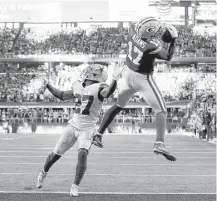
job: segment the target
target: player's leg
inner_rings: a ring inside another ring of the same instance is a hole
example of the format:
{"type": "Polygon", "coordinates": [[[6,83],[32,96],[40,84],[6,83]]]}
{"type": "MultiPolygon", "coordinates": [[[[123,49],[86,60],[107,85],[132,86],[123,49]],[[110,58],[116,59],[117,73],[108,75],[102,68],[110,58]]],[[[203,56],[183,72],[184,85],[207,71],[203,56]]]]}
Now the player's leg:
{"type": "Polygon", "coordinates": [[[87,160],[88,150],[83,148],[82,148],[78,150],[78,163],[77,161],[75,176],[73,185],[71,187],[70,192],[70,196],[78,196],[79,186],[84,175],[86,171],[87,167],[87,160]]]}
{"type": "Polygon", "coordinates": [[[91,133],[88,131],[82,131],[80,130],[78,134],[78,161],[76,166],[76,170],[73,185],[71,186],[70,195],[73,196],[78,196],[78,189],[84,175],[86,171],[87,167],[87,156],[93,140],[93,133],[91,133]]]}
{"type": "Polygon", "coordinates": [[[105,114],[99,128],[97,133],[94,137],[93,140],[93,144],[101,148],[103,147],[102,140],[102,136],[106,129],[120,111],[124,108],[136,91],[132,88],[132,84],[131,84],[133,76],[131,74],[132,71],[130,69],[126,68],[125,69],[122,74],[122,83],[121,83],[119,88],[118,89],[118,95],[116,104],[109,109],[105,114]]]}
{"type": "Polygon", "coordinates": [[[61,156],[74,145],[77,139],[75,135],[75,130],[77,130],[73,127],[67,127],[63,132],[63,133],[60,137],[55,147],[53,152],[50,154],[48,156],[45,162],[44,166],[42,170],[39,174],[37,181],[37,188],[41,188],[43,185],[45,177],[46,177],[49,170],[56,161],[58,161],[61,156]]]}
{"type": "Polygon", "coordinates": [[[160,154],[167,158],[168,160],[175,161],[176,159],[166,148],[164,145],[164,139],[166,128],[166,124],[167,114],[166,105],[163,97],[161,93],[152,76],[153,75],[147,75],[147,80],[144,80],[143,84],[145,87],[140,92],[140,93],[145,99],[149,106],[152,107],[156,114],[156,142],[154,146],[154,151],[156,154],[160,154]]]}
{"type": "Polygon", "coordinates": [[[125,106],[129,101],[131,97],[132,97],[135,92],[133,89],[128,88],[120,92],[118,95],[117,103],[108,110],[105,114],[99,128],[97,133],[94,137],[93,142],[94,145],[99,147],[101,148],[103,147],[102,140],[102,136],[106,129],[116,116],[125,106]]]}

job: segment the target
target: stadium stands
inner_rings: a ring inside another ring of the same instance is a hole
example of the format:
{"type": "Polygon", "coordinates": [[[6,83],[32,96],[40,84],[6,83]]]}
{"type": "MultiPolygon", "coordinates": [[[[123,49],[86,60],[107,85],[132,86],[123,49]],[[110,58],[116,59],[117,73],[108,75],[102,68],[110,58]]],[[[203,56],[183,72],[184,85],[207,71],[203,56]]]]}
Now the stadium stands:
{"type": "MultiPolygon", "coordinates": [[[[93,29],[89,32],[81,29],[74,29],[70,27],[48,29],[36,28],[11,29],[6,27],[0,30],[1,50],[0,54],[11,53],[28,55],[31,54],[73,54],[77,53],[88,54],[107,54],[111,56],[121,54],[125,54],[127,51],[127,37],[128,29],[120,27],[111,27],[107,28],[101,27],[93,29]]],[[[185,56],[189,57],[193,56],[212,57],[216,56],[216,37],[212,35],[201,35],[193,31],[192,27],[177,26],[179,34],[178,43],[175,55],[178,56],[185,56]]]]}
{"type": "MultiPolygon", "coordinates": [[[[41,75],[45,75],[47,71],[46,65],[42,65],[33,67],[23,68],[18,68],[14,64],[9,67],[7,66],[0,75],[0,80],[2,81],[0,98],[1,102],[5,101],[10,102],[59,102],[59,100],[55,98],[46,90],[46,91],[35,84],[34,80],[36,80],[41,75]],[[10,91],[7,90],[9,87],[10,91]]],[[[155,76],[156,81],[160,88],[165,98],[166,102],[185,100],[191,100],[194,90],[199,90],[203,85],[203,90],[206,91],[208,90],[215,91],[215,73],[205,73],[207,74],[196,72],[189,72],[189,68],[181,67],[174,68],[164,73],[156,73],[155,76]]],[[[62,65],[56,65],[52,71],[52,76],[55,81],[54,84],[57,88],[64,90],[70,90],[72,85],[75,81],[75,77],[79,74],[76,70],[77,70],[76,66],[66,65],[60,64],[62,65]]],[[[137,102],[144,103],[145,100],[137,94],[131,99],[131,102],[137,102]]],[[[117,95],[117,91],[113,94],[113,98],[108,100],[108,102],[113,102],[117,95]]],[[[121,84],[121,79],[118,83],[121,84]]]]}
{"type": "MultiPolygon", "coordinates": [[[[100,27],[89,30],[85,29],[68,27],[51,28],[29,27],[26,26],[18,28],[0,28],[0,57],[4,57],[10,54],[15,55],[38,55],[57,54],[62,55],[91,54],[112,57],[116,57],[127,53],[127,37],[128,29],[121,27],[100,27]]],[[[174,66],[163,63],[157,63],[155,70],[155,79],[167,103],[175,102],[178,106],[180,101],[187,104],[193,102],[190,115],[188,123],[193,130],[195,127],[194,120],[198,118],[202,125],[196,127],[201,131],[204,119],[202,114],[206,110],[210,111],[212,118],[212,129],[216,129],[215,124],[216,120],[215,116],[216,100],[213,94],[216,94],[216,77],[214,67],[207,63],[204,67],[196,68],[192,65],[178,65],[174,66]]],[[[37,85],[37,80],[42,76],[47,76],[48,68],[48,63],[40,64],[34,63],[26,64],[0,63],[0,81],[2,84],[0,87],[0,102],[15,103],[58,103],[60,101],[54,97],[46,90],[37,85]]],[[[175,57],[216,57],[216,39],[215,35],[211,35],[198,33],[191,27],[177,26],[179,35],[175,57]]],[[[1,108],[0,115],[1,120],[9,120],[9,124],[13,124],[18,121],[23,124],[34,121],[38,123],[65,123],[73,114],[73,108],[47,108],[43,109],[33,108],[19,108],[15,107],[10,109],[1,108]]],[[[55,87],[64,90],[70,90],[80,71],[77,64],[56,63],[49,70],[55,87]]],[[[148,107],[144,110],[127,109],[118,115],[117,121],[124,122],[132,122],[136,120],[150,123],[155,121],[154,113],[148,107]]],[[[177,106],[168,108],[168,121],[173,122],[181,122],[187,110],[177,106]]],[[[145,100],[138,94],[134,94],[136,95],[130,100],[130,104],[139,105],[144,104],[145,100]]],[[[107,104],[113,104],[116,99],[117,91],[108,99],[107,104]]],[[[120,79],[118,84],[122,84],[120,79]]],[[[162,44],[166,46],[169,44],[162,44]]]]}

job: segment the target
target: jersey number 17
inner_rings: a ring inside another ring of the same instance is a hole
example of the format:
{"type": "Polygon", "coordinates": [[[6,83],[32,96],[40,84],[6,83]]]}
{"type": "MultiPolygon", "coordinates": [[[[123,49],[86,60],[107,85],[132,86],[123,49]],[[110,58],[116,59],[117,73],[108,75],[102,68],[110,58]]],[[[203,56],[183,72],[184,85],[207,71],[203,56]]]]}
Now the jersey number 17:
{"type": "Polygon", "coordinates": [[[132,42],[130,41],[128,42],[129,50],[128,55],[127,55],[130,61],[134,63],[135,65],[139,65],[140,60],[142,59],[143,53],[138,47],[134,46],[132,42]]]}

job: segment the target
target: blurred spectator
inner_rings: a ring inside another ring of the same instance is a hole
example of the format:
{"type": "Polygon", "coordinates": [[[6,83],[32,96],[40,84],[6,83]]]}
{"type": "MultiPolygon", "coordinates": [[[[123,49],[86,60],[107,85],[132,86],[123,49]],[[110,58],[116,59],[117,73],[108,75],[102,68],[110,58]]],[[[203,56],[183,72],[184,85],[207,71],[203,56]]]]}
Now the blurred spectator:
{"type": "Polygon", "coordinates": [[[211,114],[207,109],[206,107],[206,109],[203,113],[203,124],[205,127],[205,135],[207,139],[208,142],[210,138],[211,139],[212,139],[211,132],[212,134],[211,130],[211,126],[212,120],[211,114]]]}
{"type": "Polygon", "coordinates": [[[36,130],[37,125],[35,120],[31,122],[31,129],[32,133],[35,133],[37,129],[36,130]]]}

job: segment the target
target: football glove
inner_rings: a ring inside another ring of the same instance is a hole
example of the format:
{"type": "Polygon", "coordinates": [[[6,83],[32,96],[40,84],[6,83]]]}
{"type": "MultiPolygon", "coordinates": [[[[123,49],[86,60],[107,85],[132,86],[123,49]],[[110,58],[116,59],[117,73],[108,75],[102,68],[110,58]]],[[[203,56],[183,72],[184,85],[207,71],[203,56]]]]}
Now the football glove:
{"type": "Polygon", "coordinates": [[[170,34],[173,39],[178,37],[178,33],[176,28],[172,25],[167,25],[166,28],[168,30],[170,34]]]}
{"type": "Polygon", "coordinates": [[[32,80],[31,85],[33,85],[34,88],[39,88],[37,89],[44,87],[48,84],[48,80],[44,77],[36,77],[36,78],[32,80]]]}
{"type": "Polygon", "coordinates": [[[43,83],[44,86],[46,86],[49,82],[47,78],[43,77],[41,79],[43,83]]]}
{"type": "Polygon", "coordinates": [[[43,75],[38,78],[40,81],[41,79],[42,84],[45,86],[47,86],[47,84],[55,84],[55,80],[54,76],[50,75],[52,76],[48,76],[47,74],[45,75],[43,75]]]}

